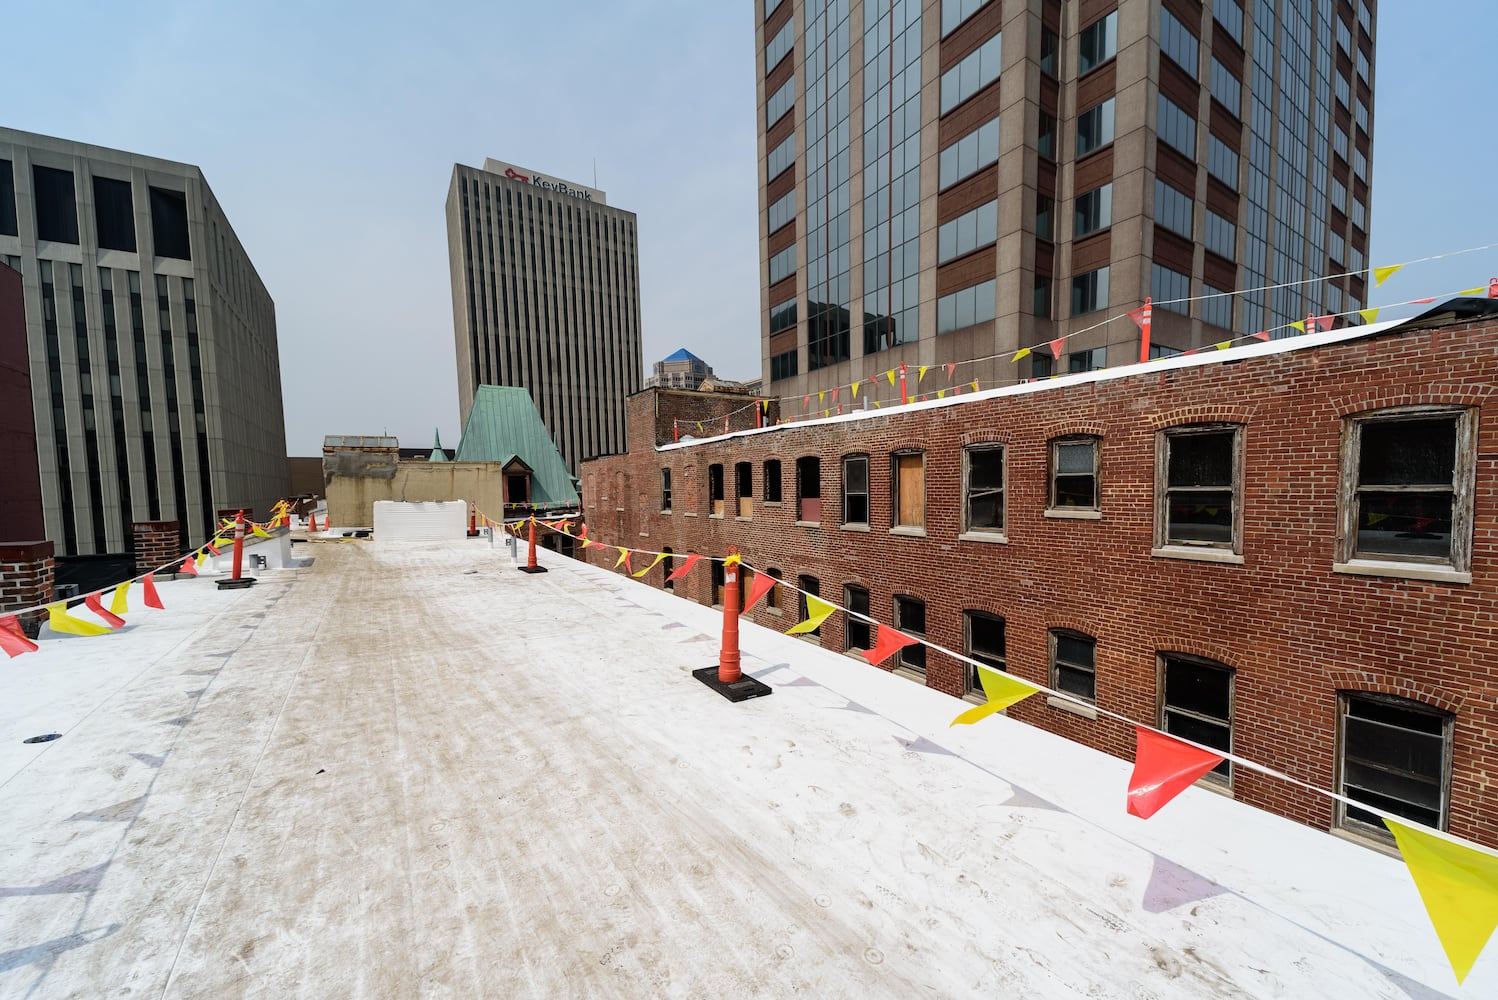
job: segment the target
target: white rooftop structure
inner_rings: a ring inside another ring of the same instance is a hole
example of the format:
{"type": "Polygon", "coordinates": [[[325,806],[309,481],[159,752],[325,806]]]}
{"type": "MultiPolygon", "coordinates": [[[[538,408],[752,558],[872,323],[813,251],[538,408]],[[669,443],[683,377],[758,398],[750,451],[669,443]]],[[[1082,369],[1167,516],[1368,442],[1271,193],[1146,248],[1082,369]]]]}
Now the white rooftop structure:
{"type": "Polygon", "coordinates": [[[0,997],[132,996],[845,997],[1498,997],[1498,956],[1491,947],[1459,989],[1402,861],[1194,787],[1146,822],[1124,813],[1129,764],[1002,717],[949,730],[962,703],[851,658],[744,623],[744,669],[775,687],[774,696],[731,705],[689,675],[716,660],[719,613],[543,550],[549,575],[520,575],[503,548],[479,539],[437,543],[325,542],[298,548],[311,566],[263,573],[253,589],[220,593],[207,578],[161,584],[165,611],[134,609],[121,633],[43,639],[40,651],[0,663],[0,997]],[[22,739],[52,731],[60,740],[24,745],[22,739]]]}

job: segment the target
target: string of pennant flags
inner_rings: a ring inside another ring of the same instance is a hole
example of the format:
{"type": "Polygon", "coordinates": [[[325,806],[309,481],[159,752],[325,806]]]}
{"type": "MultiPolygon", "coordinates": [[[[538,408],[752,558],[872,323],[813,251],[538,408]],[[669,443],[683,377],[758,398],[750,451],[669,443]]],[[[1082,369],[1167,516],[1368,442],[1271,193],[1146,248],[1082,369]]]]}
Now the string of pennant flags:
{"type": "MultiPolygon", "coordinates": [[[[95,636],[117,630],[127,624],[123,616],[129,613],[129,592],[134,584],[141,583],[144,606],[162,610],[164,606],[155,584],[155,574],[169,569],[192,576],[199,576],[199,568],[210,555],[219,555],[223,546],[232,545],[233,538],[223,536],[223,531],[236,529],[237,517],[221,520],[213,537],[197,548],[185,554],[180,563],[175,559],[136,576],[83,595],[83,606],[105,624],[78,617],[70,613],[69,602],[78,600],[73,598],[5,611],[0,617],[0,648],[11,658],[39,650],[38,643],[26,636],[19,617],[46,611],[48,627],[54,632],[82,636],[95,636]],[[108,607],[104,605],[103,594],[112,593],[108,607]]],[[[271,518],[263,523],[245,520],[247,535],[269,538],[269,528],[290,524],[289,502],[283,499],[273,505],[271,518]]]]}
{"type": "MultiPolygon", "coordinates": [[[[880,409],[886,400],[873,397],[883,379],[891,388],[900,387],[900,404],[1025,382],[1059,377],[1065,373],[995,380],[955,378],[958,367],[1006,359],[1013,365],[1028,357],[1046,357],[1036,351],[1047,347],[1050,359],[1059,360],[1066,342],[1128,318],[1144,331],[1140,364],[1159,359],[1148,358],[1148,334],[1151,309],[1318,283],[1348,277],[1371,277],[1375,288],[1406,267],[1498,248],[1498,241],[1393,264],[1223,292],[1146,302],[1133,310],[1111,315],[1093,324],[1041,344],[981,357],[927,365],[898,364],[890,369],[846,384],[800,395],[801,414],[780,416],[781,422],[825,418],[843,412],[842,395],[846,389],[848,406],[855,406],[862,391],[867,404],[880,409]],[[923,393],[918,391],[929,371],[944,371],[946,385],[923,393]],[[908,384],[910,372],[915,372],[915,392],[908,384]]],[[[1324,314],[1309,314],[1306,318],[1181,352],[1189,356],[1208,350],[1223,350],[1240,343],[1271,340],[1276,332],[1293,330],[1302,333],[1331,330],[1337,318],[1357,318],[1366,323],[1376,323],[1383,310],[1413,305],[1428,305],[1444,298],[1485,296],[1498,299],[1498,277],[1492,278],[1484,285],[1372,307],[1324,314]]],[[[728,433],[731,419],[749,410],[756,409],[756,423],[761,425],[769,419],[771,403],[794,404],[797,396],[761,397],[724,415],[724,433],[728,433]]],[[[713,433],[712,421],[694,421],[699,436],[713,433]]]]}
{"type": "Polygon", "coordinates": [[[1146,820],[1224,760],[1339,803],[1378,815],[1391,832],[1459,984],[1466,978],[1498,924],[1498,852],[1295,777],[1235,753],[1205,746],[1081,699],[1072,693],[1020,678],[920,636],[909,635],[870,616],[839,605],[750,565],[734,552],[722,557],[664,552],[617,545],[591,538],[585,523],[573,530],[572,519],[494,521],[481,514],[484,524],[503,527],[518,536],[534,525],[577,540],[583,549],[617,552],[614,568],[641,579],[670,556],[684,560],[664,578],[668,583],[684,578],[702,561],[741,566],[754,573],[740,612],[745,614],[776,587],[805,598],[805,617],[785,631],[788,636],[815,633],[836,611],[875,627],[873,647],[855,652],[877,667],[904,647],[919,644],[975,669],[987,702],[962,710],[949,726],[976,724],[1039,693],[1075,704],[1135,728],[1136,754],[1126,794],[1126,812],[1146,820]],[[636,556],[645,564],[635,569],[632,563],[636,556]]]}

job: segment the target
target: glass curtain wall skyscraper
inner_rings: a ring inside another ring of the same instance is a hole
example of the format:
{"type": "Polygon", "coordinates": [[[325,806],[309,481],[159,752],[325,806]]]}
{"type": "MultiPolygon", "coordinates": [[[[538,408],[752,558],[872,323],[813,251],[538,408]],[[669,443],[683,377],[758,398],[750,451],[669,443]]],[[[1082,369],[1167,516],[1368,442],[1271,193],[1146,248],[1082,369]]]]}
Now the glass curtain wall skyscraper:
{"type": "Polygon", "coordinates": [[[976,359],[962,374],[989,384],[1138,360],[1138,330],[1124,315],[1151,296],[1156,304],[1152,354],[1168,354],[1264,330],[1281,337],[1308,314],[1336,314],[1338,324],[1355,323],[1366,304],[1376,9],[1371,0],[754,0],[759,74],[762,357],[768,392],[789,397],[869,378],[900,363],[925,366],[976,359]],[[1020,365],[1008,357],[1025,346],[1036,350],[1020,365]],[[1043,345],[1065,337],[1060,358],[1043,345]]]}

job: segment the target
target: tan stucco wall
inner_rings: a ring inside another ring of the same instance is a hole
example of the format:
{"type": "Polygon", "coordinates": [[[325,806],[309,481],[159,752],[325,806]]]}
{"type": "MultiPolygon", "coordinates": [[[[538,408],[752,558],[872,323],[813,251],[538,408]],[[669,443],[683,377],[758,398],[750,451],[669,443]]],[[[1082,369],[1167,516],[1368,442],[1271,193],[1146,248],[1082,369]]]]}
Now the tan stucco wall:
{"type": "Polygon", "coordinates": [[[435,501],[464,500],[495,517],[501,516],[503,480],[500,463],[411,461],[398,463],[392,477],[365,477],[334,474],[327,483],[328,513],[334,527],[372,527],[374,502],[382,500],[411,501],[435,501]]]}

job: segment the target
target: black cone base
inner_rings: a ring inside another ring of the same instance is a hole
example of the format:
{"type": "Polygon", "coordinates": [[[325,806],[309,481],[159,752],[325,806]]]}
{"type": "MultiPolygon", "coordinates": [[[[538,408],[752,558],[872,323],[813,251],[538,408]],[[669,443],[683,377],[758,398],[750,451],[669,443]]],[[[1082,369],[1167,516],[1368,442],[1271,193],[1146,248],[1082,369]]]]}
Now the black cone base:
{"type": "Polygon", "coordinates": [[[717,664],[691,672],[693,677],[734,703],[772,694],[771,688],[753,677],[742,675],[738,681],[725,684],[718,679],[719,668],[717,664]]]}
{"type": "Polygon", "coordinates": [[[518,567],[519,571],[532,574],[543,573],[549,572],[546,567],[537,565],[536,567],[522,566],[518,567]]]}
{"type": "Polygon", "coordinates": [[[255,585],[257,579],[253,577],[242,577],[238,579],[227,578],[218,580],[217,585],[220,590],[227,590],[246,589],[255,585]]]}

